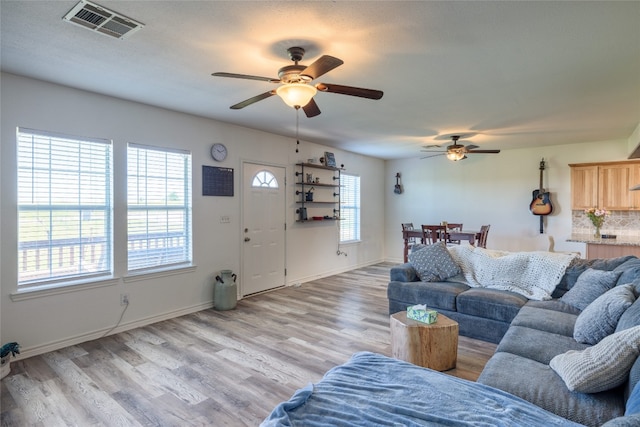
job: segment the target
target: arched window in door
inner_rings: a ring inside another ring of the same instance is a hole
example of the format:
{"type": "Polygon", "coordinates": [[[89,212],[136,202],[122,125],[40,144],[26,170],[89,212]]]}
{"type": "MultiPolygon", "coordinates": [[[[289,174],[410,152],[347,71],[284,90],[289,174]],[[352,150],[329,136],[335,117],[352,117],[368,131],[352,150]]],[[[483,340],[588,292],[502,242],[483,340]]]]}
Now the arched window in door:
{"type": "Polygon", "coordinates": [[[270,171],[262,170],[255,174],[252,181],[252,187],[278,188],[279,186],[276,178],[270,171]]]}

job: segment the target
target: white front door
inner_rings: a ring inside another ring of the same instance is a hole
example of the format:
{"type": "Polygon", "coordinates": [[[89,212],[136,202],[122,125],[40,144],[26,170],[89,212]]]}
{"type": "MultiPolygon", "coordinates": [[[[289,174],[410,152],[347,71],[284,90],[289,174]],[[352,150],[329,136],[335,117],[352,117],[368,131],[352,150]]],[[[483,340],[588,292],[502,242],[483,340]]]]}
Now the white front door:
{"type": "Polygon", "coordinates": [[[242,231],[243,245],[243,258],[242,275],[240,279],[241,296],[253,294],[285,285],[285,172],[285,168],[244,162],[243,167],[243,227],[242,231]]]}

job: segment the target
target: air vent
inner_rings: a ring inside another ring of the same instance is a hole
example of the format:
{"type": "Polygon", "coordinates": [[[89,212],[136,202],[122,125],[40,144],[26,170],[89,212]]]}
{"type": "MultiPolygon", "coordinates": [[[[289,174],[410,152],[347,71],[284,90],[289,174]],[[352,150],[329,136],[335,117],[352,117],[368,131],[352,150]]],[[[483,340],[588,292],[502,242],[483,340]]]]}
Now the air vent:
{"type": "Polygon", "coordinates": [[[142,28],[144,24],[133,20],[115,12],[85,0],[82,0],[64,16],[64,20],[84,27],[93,31],[116,38],[123,39],[142,28]]]}

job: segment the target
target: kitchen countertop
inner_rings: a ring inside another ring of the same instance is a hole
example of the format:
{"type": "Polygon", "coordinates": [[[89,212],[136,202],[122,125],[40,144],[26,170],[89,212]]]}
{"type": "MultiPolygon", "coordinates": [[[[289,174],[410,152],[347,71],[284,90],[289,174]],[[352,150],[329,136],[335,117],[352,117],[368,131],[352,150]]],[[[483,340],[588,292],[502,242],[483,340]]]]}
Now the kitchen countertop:
{"type": "Polygon", "coordinates": [[[569,242],[577,242],[591,244],[607,245],[622,246],[640,246],[640,237],[632,236],[623,236],[619,235],[614,239],[608,239],[596,238],[591,234],[572,234],[569,239],[566,240],[569,242]]]}

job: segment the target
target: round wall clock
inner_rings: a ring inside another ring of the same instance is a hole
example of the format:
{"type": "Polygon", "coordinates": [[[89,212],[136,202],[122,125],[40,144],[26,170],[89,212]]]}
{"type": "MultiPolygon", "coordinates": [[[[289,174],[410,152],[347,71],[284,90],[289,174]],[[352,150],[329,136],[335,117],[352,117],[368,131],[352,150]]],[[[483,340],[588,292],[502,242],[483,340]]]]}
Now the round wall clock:
{"type": "Polygon", "coordinates": [[[216,143],[212,145],[211,150],[211,155],[214,160],[218,161],[222,161],[226,159],[228,153],[225,145],[220,143],[216,143]]]}

